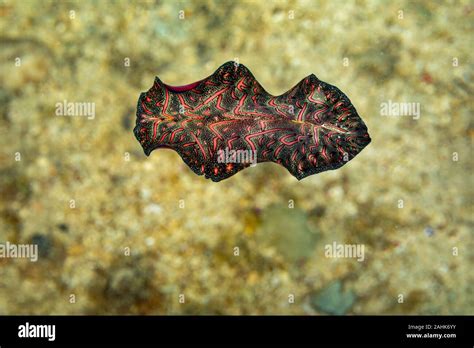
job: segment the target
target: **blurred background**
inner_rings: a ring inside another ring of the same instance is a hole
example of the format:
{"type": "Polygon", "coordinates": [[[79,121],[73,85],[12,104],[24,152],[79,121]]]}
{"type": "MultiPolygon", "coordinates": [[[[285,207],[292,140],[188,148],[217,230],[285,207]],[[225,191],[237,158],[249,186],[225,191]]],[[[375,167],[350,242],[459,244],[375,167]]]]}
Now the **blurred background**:
{"type": "Polygon", "coordinates": [[[473,1],[201,1],[1,1],[0,6],[0,82],[0,243],[36,244],[39,248],[39,261],[0,258],[0,314],[474,314],[473,227],[473,64],[472,59],[474,11],[473,1]],[[272,163],[259,164],[217,184],[194,174],[172,150],[156,150],[147,159],[133,134],[138,95],[152,86],[155,75],[170,85],[184,85],[203,78],[231,59],[246,65],[269,93],[281,95],[309,74],[338,87],[351,99],[368,128],[373,142],[344,168],[314,175],[299,182],[282,167],[272,163]],[[325,246],[334,242],[365,246],[365,260],[325,257],[325,246]],[[96,117],[57,117],[56,104],[64,101],[93,103],[96,117]],[[390,102],[420,103],[420,118],[383,116],[380,105],[390,102]]]}

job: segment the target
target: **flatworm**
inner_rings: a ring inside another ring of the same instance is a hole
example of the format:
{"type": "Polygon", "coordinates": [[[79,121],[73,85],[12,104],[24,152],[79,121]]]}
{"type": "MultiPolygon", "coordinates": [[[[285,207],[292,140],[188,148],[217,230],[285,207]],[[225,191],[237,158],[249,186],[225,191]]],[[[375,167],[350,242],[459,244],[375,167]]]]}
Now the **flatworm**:
{"type": "Polygon", "coordinates": [[[347,96],[336,87],[322,81],[312,74],[303,79],[290,90],[278,96],[269,95],[244,65],[231,61],[222,65],[209,77],[188,85],[177,87],[169,86],[156,77],[153,86],[138,98],[137,117],[134,133],[147,156],[156,148],[169,148],[175,150],[195,173],[215,181],[226,179],[252,164],[271,161],[282,165],[299,180],[316,173],[339,168],[353,158],[371,141],[366,126],[347,96]]]}

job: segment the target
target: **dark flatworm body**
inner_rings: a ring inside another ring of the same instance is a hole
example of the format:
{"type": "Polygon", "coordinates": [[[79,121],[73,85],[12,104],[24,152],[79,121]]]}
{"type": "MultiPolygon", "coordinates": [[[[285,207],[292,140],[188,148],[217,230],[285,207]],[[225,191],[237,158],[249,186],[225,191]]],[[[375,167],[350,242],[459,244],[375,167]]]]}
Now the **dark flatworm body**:
{"type": "Polygon", "coordinates": [[[338,88],[322,81],[312,74],[305,78],[287,92],[278,96],[269,95],[244,65],[228,61],[207,78],[186,86],[174,87],[164,84],[157,76],[151,89],[141,94],[138,101],[137,118],[134,134],[148,156],[156,148],[170,148],[176,151],[194,172],[216,181],[225,179],[256,162],[274,162],[282,165],[299,180],[316,173],[341,167],[359,153],[371,141],[367,128],[350,101],[338,88]]]}

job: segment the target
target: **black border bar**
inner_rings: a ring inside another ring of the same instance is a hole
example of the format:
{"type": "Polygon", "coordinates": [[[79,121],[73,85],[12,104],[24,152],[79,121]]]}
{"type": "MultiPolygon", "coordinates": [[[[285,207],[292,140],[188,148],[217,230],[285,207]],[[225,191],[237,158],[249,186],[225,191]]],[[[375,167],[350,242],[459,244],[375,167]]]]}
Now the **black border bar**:
{"type": "Polygon", "coordinates": [[[49,346],[71,344],[124,344],[136,346],[146,344],[223,344],[227,343],[262,344],[323,344],[327,345],[342,344],[346,345],[389,344],[396,345],[403,344],[431,346],[440,345],[473,347],[474,316],[0,316],[0,347],[5,348],[15,345],[49,346]],[[19,326],[27,323],[37,325],[55,325],[55,339],[52,343],[45,338],[18,338],[19,326]],[[453,334],[457,337],[441,338],[428,337],[432,334],[453,334]],[[429,336],[420,338],[408,338],[407,334],[418,333],[429,336]]]}

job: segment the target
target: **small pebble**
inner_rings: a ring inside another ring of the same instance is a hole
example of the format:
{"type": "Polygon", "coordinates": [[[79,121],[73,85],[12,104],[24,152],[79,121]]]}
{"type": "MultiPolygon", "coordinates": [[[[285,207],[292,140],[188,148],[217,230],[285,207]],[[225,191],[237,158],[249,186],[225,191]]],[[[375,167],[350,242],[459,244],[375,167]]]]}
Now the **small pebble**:
{"type": "Polygon", "coordinates": [[[424,230],[425,234],[429,237],[433,236],[435,232],[433,228],[431,226],[427,226],[424,230]]]}
{"type": "Polygon", "coordinates": [[[353,291],[342,291],[342,285],[341,281],[335,281],[327,286],[317,293],[311,297],[311,305],[317,310],[328,314],[337,315],[344,315],[353,305],[356,299],[356,297],[353,291]]]}
{"type": "Polygon", "coordinates": [[[69,226],[65,223],[61,223],[56,226],[60,229],[61,232],[66,233],[69,231],[69,226]]]}
{"type": "Polygon", "coordinates": [[[151,203],[152,204],[148,204],[145,208],[145,213],[152,214],[160,214],[162,210],[161,206],[159,204],[151,203]]]}
{"type": "Polygon", "coordinates": [[[38,253],[39,257],[47,257],[50,255],[53,244],[51,238],[45,235],[40,233],[37,233],[31,237],[31,243],[38,246],[38,253]]]}

